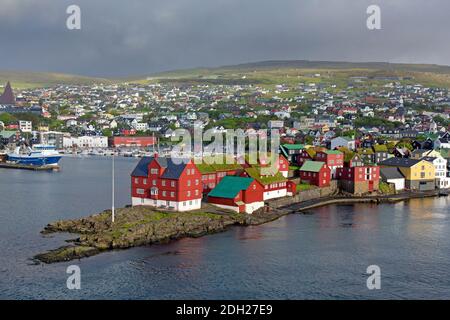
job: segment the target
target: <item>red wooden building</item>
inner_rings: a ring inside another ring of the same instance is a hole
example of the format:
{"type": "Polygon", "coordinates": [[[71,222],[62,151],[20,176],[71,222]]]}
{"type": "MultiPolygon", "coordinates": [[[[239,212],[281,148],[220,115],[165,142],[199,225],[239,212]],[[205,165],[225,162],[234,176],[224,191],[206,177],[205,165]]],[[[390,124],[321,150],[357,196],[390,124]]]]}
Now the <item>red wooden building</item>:
{"type": "Polygon", "coordinates": [[[314,157],[315,161],[318,161],[325,162],[327,166],[331,169],[331,173],[334,178],[336,173],[337,168],[343,167],[344,165],[344,153],[340,151],[336,150],[327,150],[325,151],[318,151],[314,157]]]}
{"type": "Polygon", "coordinates": [[[300,176],[301,181],[320,187],[326,187],[330,185],[331,177],[331,169],[327,166],[325,162],[313,161],[306,161],[299,170],[300,176]]]}
{"type": "Polygon", "coordinates": [[[346,160],[343,167],[336,170],[336,179],[339,180],[339,185],[341,189],[354,194],[362,194],[379,190],[380,170],[380,166],[365,165],[360,155],[354,154],[346,160]]]}
{"type": "Polygon", "coordinates": [[[209,164],[203,163],[197,165],[197,169],[198,168],[202,176],[201,178],[202,182],[203,193],[207,194],[217,186],[222,179],[226,176],[233,176],[240,175],[243,169],[241,165],[237,164],[209,164]]]}
{"type": "Polygon", "coordinates": [[[155,145],[157,141],[155,137],[136,137],[128,136],[126,137],[113,137],[112,140],[112,146],[117,148],[118,147],[137,147],[142,148],[151,146],[155,145]]]}
{"type": "Polygon", "coordinates": [[[141,159],[131,175],[132,195],[132,206],[144,205],[179,211],[187,211],[201,208],[202,192],[201,173],[191,159],[175,159],[159,157],[156,155],[153,157],[146,157],[141,159]]]}
{"type": "Polygon", "coordinates": [[[264,206],[263,195],[263,187],[253,178],[244,177],[226,176],[221,181],[208,195],[208,202],[222,208],[231,210],[240,213],[252,213],[256,210],[264,206]]]}

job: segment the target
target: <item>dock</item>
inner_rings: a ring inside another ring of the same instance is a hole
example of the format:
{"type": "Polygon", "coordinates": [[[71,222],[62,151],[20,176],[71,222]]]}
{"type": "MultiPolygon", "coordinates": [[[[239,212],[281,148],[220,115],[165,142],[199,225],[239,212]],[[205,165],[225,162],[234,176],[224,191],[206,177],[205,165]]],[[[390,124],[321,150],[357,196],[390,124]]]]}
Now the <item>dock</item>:
{"type": "Polygon", "coordinates": [[[4,162],[0,162],[0,168],[13,169],[29,170],[34,171],[59,171],[60,167],[59,166],[49,165],[39,166],[27,165],[12,163],[4,162]]]}

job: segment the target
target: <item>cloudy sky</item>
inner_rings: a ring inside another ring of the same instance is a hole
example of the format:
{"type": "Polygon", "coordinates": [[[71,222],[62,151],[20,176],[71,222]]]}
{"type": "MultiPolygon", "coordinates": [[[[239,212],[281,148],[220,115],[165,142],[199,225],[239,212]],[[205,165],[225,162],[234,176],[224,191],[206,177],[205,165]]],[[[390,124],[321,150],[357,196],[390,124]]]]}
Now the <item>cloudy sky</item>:
{"type": "Polygon", "coordinates": [[[116,76],[143,75],[161,71],[203,66],[218,66],[265,60],[299,59],[345,61],[382,61],[393,62],[450,64],[450,42],[448,37],[450,29],[450,1],[442,0],[125,0],[0,0],[0,70],[51,71],[96,76],[116,76]],[[371,3],[381,6],[382,30],[369,31],[366,26],[366,9],[371,3]],[[71,3],[81,7],[81,30],[71,31],[66,28],[66,9],[71,3]]]}

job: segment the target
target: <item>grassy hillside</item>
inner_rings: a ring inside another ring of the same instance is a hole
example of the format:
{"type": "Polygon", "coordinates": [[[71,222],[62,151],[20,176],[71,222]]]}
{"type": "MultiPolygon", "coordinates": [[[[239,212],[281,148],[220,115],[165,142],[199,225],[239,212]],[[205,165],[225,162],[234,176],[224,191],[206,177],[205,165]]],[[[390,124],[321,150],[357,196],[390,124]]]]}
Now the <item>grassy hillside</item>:
{"type": "Polygon", "coordinates": [[[396,64],[376,62],[368,63],[335,62],[319,61],[300,61],[270,61],[212,68],[201,68],[160,73],[144,78],[133,80],[140,82],[153,82],[210,83],[230,83],[234,84],[245,83],[251,83],[260,85],[285,84],[296,84],[300,82],[333,83],[344,86],[354,77],[369,77],[369,81],[374,82],[383,77],[396,77],[405,78],[404,83],[420,83],[429,86],[450,87],[450,66],[419,64],[396,64]],[[321,77],[315,77],[318,73],[321,77]]]}
{"type": "Polygon", "coordinates": [[[345,88],[349,82],[353,81],[352,77],[368,77],[366,84],[382,84],[389,80],[379,80],[383,77],[396,77],[403,78],[402,83],[420,83],[427,86],[438,87],[450,87],[450,66],[445,66],[422,64],[395,64],[378,62],[360,63],[298,60],[296,61],[271,61],[251,63],[213,68],[199,68],[166,72],[145,76],[110,79],[88,77],[56,73],[46,73],[12,72],[0,71],[0,86],[5,84],[9,79],[15,89],[51,86],[57,84],[73,84],[88,85],[100,83],[141,83],[164,82],[187,84],[252,84],[264,86],[271,86],[275,84],[281,84],[296,85],[300,83],[320,83],[337,84],[339,88],[345,88]]]}
{"type": "Polygon", "coordinates": [[[15,89],[20,89],[38,87],[45,87],[54,85],[59,84],[75,84],[88,85],[98,83],[109,83],[113,80],[98,78],[94,78],[75,75],[56,73],[21,72],[0,71],[0,85],[4,85],[9,80],[15,89]]]}

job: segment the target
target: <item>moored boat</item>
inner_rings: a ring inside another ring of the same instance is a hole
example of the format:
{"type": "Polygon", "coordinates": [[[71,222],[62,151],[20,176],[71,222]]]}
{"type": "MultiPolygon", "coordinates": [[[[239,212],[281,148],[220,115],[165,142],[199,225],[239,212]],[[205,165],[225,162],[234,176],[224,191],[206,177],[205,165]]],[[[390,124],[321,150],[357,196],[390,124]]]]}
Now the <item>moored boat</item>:
{"type": "Polygon", "coordinates": [[[7,153],[7,161],[22,165],[41,166],[57,166],[59,161],[62,157],[56,150],[54,146],[40,145],[36,145],[32,148],[28,148],[26,152],[21,151],[21,148],[19,147],[12,153],[7,153]]]}

